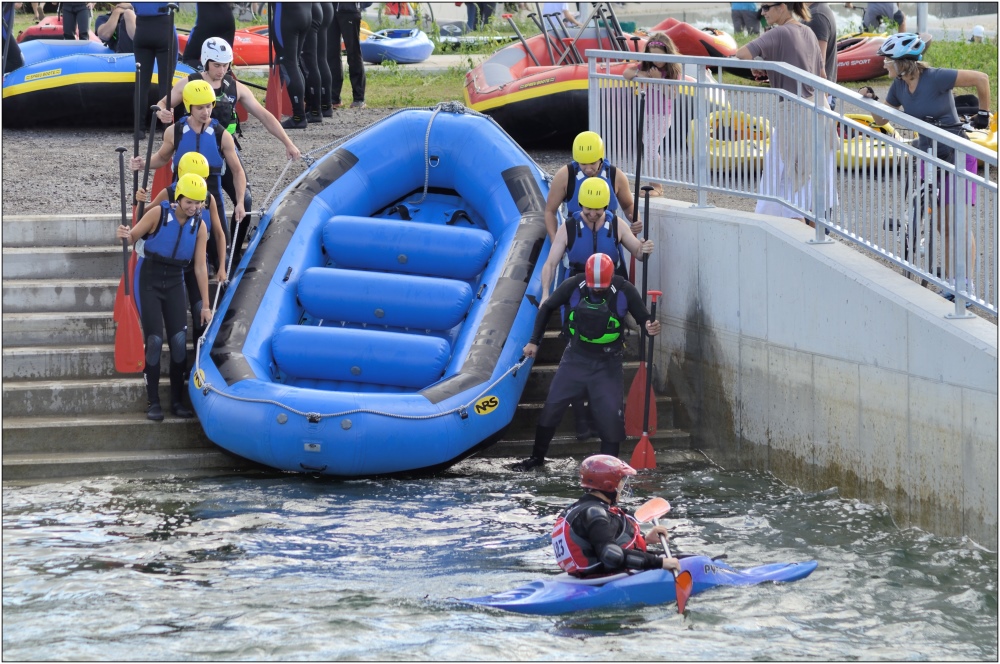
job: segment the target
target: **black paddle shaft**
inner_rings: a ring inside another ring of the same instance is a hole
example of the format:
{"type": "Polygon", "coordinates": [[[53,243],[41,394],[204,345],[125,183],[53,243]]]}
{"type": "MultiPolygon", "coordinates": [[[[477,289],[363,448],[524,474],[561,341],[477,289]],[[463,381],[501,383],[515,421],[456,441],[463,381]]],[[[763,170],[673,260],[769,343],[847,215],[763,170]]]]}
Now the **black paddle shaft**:
{"type": "MultiPolygon", "coordinates": [[[[652,361],[655,337],[649,334],[648,351],[648,357],[646,379],[646,383],[644,393],[644,405],[643,428],[644,434],[648,434],[649,426],[650,400],[650,395],[652,387],[652,378],[653,368],[652,361]]],[[[652,320],[655,320],[657,304],[655,297],[652,303],[650,312],[652,320]]],[[[643,327],[645,333],[645,324],[643,327]]]]}
{"type": "MultiPolygon", "coordinates": [[[[157,118],[156,112],[160,110],[158,106],[154,105],[149,108],[152,115],[150,123],[143,178],[142,181],[142,187],[146,192],[146,199],[151,200],[151,192],[147,190],[149,180],[150,164],[152,154],[153,142],[157,118]]],[[[141,219],[145,210],[145,201],[138,202],[138,211],[137,218],[141,219]]]]}
{"type": "MultiPolygon", "coordinates": [[[[116,149],[118,155],[120,178],[121,218],[121,225],[128,226],[126,206],[125,169],[124,155],[127,150],[125,147],[120,147],[116,149]]],[[[123,275],[124,295],[129,296],[128,262],[129,258],[128,247],[128,242],[126,238],[122,238],[124,268],[123,269],[123,275]]]]}
{"type": "MultiPolygon", "coordinates": [[[[140,127],[141,122],[140,117],[141,107],[139,95],[141,74],[141,64],[136,60],[136,68],[134,98],[133,110],[134,112],[134,136],[133,157],[139,157],[140,127]]],[[[133,205],[137,204],[135,197],[139,184],[138,171],[133,171],[133,205]]]]}
{"type": "Polygon", "coordinates": [[[523,35],[520,31],[511,15],[507,15],[508,22],[520,40],[524,49],[536,66],[540,66],[540,63],[529,47],[523,35]]]}

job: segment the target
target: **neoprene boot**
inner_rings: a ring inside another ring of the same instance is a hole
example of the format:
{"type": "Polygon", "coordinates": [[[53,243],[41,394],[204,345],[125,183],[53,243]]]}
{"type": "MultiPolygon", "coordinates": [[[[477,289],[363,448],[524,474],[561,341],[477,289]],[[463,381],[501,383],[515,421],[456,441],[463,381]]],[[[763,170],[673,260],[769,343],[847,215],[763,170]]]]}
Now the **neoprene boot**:
{"type": "Polygon", "coordinates": [[[545,461],[545,455],[547,452],[551,441],[556,431],[556,427],[544,427],[540,425],[536,427],[536,435],[531,457],[511,465],[514,470],[525,471],[543,465],[545,461]]]}
{"type": "Polygon", "coordinates": [[[311,111],[307,113],[307,123],[322,123],[323,117],[319,112],[311,111]]]}
{"type": "Polygon", "coordinates": [[[143,373],[146,387],[148,404],[146,412],[147,419],[154,421],[162,421],[164,417],[159,398],[159,388],[160,368],[159,364],[153,365],[146,364],[143,373]]]}
{"type": "Polygon", "coordinates": [[[186,362],[170,362],[171,411],[175,416],[186,419],[194,417],[194,412],[183,405],[183,396],[184,374],[186,366],[186,362]]]}
{"type": "Polygon", "coordinates": [[[281,126],[285,129],[303,129],[308,126],[308,122],[305,117],[297,116],[292,116],[281,122],[281,126]]]}

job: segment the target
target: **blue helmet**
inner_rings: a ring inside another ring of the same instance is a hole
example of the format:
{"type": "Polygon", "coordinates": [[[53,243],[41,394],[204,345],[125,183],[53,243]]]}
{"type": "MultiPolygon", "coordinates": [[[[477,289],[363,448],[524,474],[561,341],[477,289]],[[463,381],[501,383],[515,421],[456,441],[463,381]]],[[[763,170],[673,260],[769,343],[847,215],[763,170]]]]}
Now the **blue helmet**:
{"type": "Polygon", "coordinates": [[[888,57],[895,60],[922,60],[922,55],[926,49],[926,45],[919,35],[914,33],[899,33],[888,37],[877,52],[877,55],[888,57]]]}

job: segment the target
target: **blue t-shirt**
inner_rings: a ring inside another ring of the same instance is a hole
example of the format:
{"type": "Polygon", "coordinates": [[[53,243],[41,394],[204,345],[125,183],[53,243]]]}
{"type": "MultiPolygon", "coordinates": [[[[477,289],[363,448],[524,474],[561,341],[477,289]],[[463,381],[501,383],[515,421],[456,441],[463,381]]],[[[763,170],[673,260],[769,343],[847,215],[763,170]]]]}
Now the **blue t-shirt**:
{"type": "Polygon", "coordinates": [[[921,72],[915,90],[911,93],[906,83],[900,79],[893,80],[886,96],[886,102],[893,107],[902,107],[907,114],[925,121],[946,126],[959,123],[953,92],[958,73],[955,69],[928,68],[921,72]]]}

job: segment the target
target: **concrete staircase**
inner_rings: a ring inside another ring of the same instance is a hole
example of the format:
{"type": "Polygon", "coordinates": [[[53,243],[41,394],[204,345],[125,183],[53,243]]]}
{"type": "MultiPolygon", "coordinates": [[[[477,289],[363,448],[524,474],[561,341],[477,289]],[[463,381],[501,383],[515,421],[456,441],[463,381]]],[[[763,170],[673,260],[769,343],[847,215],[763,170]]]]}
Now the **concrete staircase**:
{"type": "MultiPolygon", "coordinates": [[[[115,372],[113,305],[123,264],[120,246],[115,244],[113,234],[119,215],[52,216],[11,216],[3,218],[2,425],[2,479],[28,482],[112,474],[146,475],[222,473],[261,467],[222,450],[206,438],[197,420],[178,419],[166,410],[166,420],[158,423],[145,419],[145,390],[141,374],[125,375],[115,372]]],[[[499,442],[480,455],[489,456],[528,456],[533,442],[535,425],[563,348],[556,329],[547,333],[513,422],[502,434],[499,442]]],[[[689,435],[673,429],[673,404],[667,397],[657,397],[659,432],[650,439],[657,451],[690,449],[689,435]]],[[[577,442],[571,414],[566,415],[548,456],[582,456],[597,451],[599,441],[577,442]]],[[[170,404],[169,385],[165,370],[161,382],[161,404],[170,404]]],[[[626,386],[630,385],[639,362],[626,363],[626,386]]],[[[635,440],[623,444],[622,456],[630,455],[635,440]]],[[[165,348],[161,366],[168,366],[165,348]]]]}
{"type": "MultiPolygon", "coordinates": [[[[115,372],[113,305],[123,267],[122,252],[112,236],[120,215],[3,217],[3,237],[2,406],[2,463],[4,480],[30,481],[115,474],[151,474],[220,473],[257,466],[228,453],[207,440],[197,420],[183,420],[168,413],[161,423],[148,421],[143,411],[146,401],[142,374],[125,375],[115,372]]],[[[170,404],[168,379],[164,374],[160,388],[162,404],[170,404]]],[[[169,366],[164,351],[161,367],[169,366]]]]}

